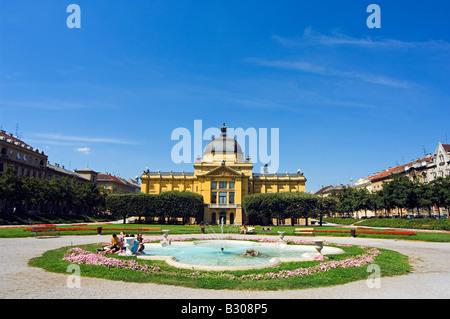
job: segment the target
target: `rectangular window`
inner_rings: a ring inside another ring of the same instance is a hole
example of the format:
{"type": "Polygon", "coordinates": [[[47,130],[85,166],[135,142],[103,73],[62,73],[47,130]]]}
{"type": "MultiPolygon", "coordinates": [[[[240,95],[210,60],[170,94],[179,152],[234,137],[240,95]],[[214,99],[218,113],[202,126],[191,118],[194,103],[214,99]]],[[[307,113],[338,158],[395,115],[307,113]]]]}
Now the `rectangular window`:
{"type": "Polygon", "coordinates": [[[217,192],[212,192],[211,195],[211,202],[212,204],[216,204],[217,202],[217,192]]]}
{"type": "Polygon", "coordinates": [[[225,192],[219,192],[219,204],[227,204],[227,193],[225,192]]]}
{"type": "Polygon", "coordinates": [[[227,187],[227,182],[219,182],[219,188],[222,189],[226,189],[227,187]]]}
{"type": "Polygon", "coordinates": [[[235,182],[229,182],[229,189],[234,189],[235,187],[235,182]]]}
{"type": "Polygon", "coordinates": [[[235,202],[235,193],[233,192],[229,192],[229,204],[234,204],[235,202]]]}
{"type": "Polygon", "coordinates": [[[213,181],[211,183],[211,189],[217,189],[217,182],[213,181]]]}

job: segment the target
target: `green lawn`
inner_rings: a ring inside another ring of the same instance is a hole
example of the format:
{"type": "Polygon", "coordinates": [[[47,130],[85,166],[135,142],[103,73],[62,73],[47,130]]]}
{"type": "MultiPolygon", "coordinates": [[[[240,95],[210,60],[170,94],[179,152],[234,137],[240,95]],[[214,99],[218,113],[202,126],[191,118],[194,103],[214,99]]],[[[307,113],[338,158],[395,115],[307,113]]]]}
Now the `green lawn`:
{"type": "MultiPolygon", "coordinates": [[[[102,234],[117,234],[122,230],[126,233],[138,233],[142,228],[155,227],[159,227],[170,230],[170,235],[195,234],[200,234],[202,230],[200,226],[171,225],[131,224],[105,224],[101,225],[61,226],[60,227],[62,236],[69,235],[93,235],[97,234],[96,227],[102,226],[102,234]],[[72,230],[63,230],[68,228],[72,230]]],[[[390,230],[387,231],[395,234],[384,234],[382,229],[356,229],[356,236],[363,238],[378,238],[408,240],[428,241],[439,242],[450,242],[450,233],[445,233],[439,232],[433,233],[416,231],[414,235],[402,235],[402,229],[390,230]]],[[[315,236],[350,236],[350,228],[333,227],[323,226],[309,226],[318,231],[315,236]]],[[[28,237],[33,235],[30,231],[26,231],[32,226],[28,227],[0,228],[0,238],[28,237]]],[[[294,234],[295,230],[298,226],[273,226],[271,231],[262,231],[261,226],[256,226],[256,235],[271,235],[278,236],[278,231],[284,231],[286,236],[290,236],[294,235],[300,238],[304,236],[294,234]]],[[[218,226],[209,226],[204,228],[205,234],[218,234],[222,233],[222,229],[218,226]]],[[[224,226],[223,233],[231,235],[238,234],[240,229],[236,226],[224,226]]],[[[144,232],[144,237],[160,236],[160,234],[144,232]]]]}
{"type": "Polygon", "coordinates": [[[413,229],[443,230],[443,226],[446,230],[450,230],[450,219],[445,218],[445,219],[417,218],[405,219],[407,218],[375,218],[365,219],[343,218],[324,218],[323,221],[330,223],[342,225],[354,225],[358,226],[379,227],[413,229]]]}

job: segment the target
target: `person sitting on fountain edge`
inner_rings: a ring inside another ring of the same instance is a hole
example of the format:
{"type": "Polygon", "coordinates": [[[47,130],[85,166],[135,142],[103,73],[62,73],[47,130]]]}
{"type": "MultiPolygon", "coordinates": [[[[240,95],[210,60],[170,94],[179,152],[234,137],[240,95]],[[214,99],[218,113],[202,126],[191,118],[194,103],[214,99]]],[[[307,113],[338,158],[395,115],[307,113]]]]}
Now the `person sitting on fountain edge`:
{"type": "Polygon", "coordinates": [[[120,250],[120,241],[119,236],[118,238],[116,234],[113,234],[111,238],[111,245],[107,246],[100,250],[97,250],[97,252],[106,254],[109,253],[114,253],[120,250]]]}
{"type": "Polygon", "coordinates": [[[145,249],[144,242],[143,238],[141,233],[139,233],[137,237],[138,246],[135,252],[135,254],[139,254],[145,249]]]}

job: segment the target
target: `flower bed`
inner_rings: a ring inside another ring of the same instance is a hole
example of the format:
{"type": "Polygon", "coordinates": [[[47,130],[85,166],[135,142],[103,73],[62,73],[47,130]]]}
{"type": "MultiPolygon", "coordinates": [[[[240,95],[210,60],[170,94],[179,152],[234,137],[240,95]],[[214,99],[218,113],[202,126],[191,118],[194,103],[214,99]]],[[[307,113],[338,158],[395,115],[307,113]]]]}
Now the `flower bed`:
{"type": "MultiPolygon", "coordinates": [[[[99,227],[92,228],[88,228],[82,227],[84,228],[78,227],[58,227],[57,230],[64,231],[97,231],[97,228],[99,227]]],[[[125,231],[123,230],[132,231],[141,231],[141,228],[103,228],[103,230],[108,231],[108,230],[117,231],[125,231]]],[[[24,231],[30,231],[33,229],[31,228],[25,228],[24,231]]]]}
{"type": "MultiPolygon", "coordinates": [[[[243,275],[239,277],[229,274],[223,274],[223,276],[233,280],[266,280],[283,279],[295,276],[302,276],[311,275],[332,270],[332,269],[341,268],[361,267],[374,262],[376,257],[382,253],[376,248],[360,247],[367,251],[363,254],[358,255],[339,261],[330,261],[322,262],[318,265],[305,268],[298,268],[294,270],[282,270],[278,272],[268,272],[264,274],[255,274],[243,275]]],[[[191,273],[191,276],[201,276],[199,272],[191,273]]]]}
{"type": "Polygon", "coordinates": [[[91,265],[102,266],[110,268],[114,268],[134,270],[146,272],[151,272],[160,271],[160,267],[151,267],[146,264],[142,265],[134,260],[124,260],[113,258],[106,257],[100,254],[95,253],[84,250],[80,248],[70,248],[64,256],[63,259],[65,261],[76,264],[82,264],[91,265]]]}

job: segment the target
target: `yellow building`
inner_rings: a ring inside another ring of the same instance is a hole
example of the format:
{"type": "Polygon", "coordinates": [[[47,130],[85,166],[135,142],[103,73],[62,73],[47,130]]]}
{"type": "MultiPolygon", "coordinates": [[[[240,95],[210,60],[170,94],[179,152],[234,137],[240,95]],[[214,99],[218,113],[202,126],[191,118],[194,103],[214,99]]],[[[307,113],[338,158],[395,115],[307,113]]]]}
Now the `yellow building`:
{"type": "Polygon", "coordinates": [[[194,173],[178,172],[151,172],[147,170],[141,177],[141,193],[157,194],[173,190],[194,192],[202,195],[204,199],[204,221],[213,224],[220,223],[221,219],[226,224],[244,224],[249,222],[242,208],[242,199],[245,195],[257,193],[298,192],[304,192],[306,179],[301,172],[293,174],[289,173],[281,174],[254,174],[252,164],[249,157],[245,158],[241,148],[236,139],[227,137],[227,129],[225,125],[221,128],[221,137],[213,138],[206,147],[202,159],[198,158],[194,165],[194,173]]]}

